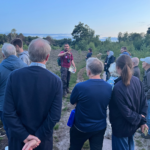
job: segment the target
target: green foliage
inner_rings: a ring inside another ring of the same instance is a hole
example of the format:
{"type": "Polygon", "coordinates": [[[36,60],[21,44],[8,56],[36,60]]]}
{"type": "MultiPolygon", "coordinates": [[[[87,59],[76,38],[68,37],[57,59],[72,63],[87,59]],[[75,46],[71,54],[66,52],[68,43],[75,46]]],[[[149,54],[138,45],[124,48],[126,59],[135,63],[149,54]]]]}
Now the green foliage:
{"type": "Polygon", "coordinates": [[[0,48],[2,48],[2,44],[0,44],[0,48]]]}
{"type": "Polygon", "coordinates": [[[59,128],[59,124],[57,124],[54,126],[54,130],[58,130],[59,128]]]}
{"type": "Polygon", "coordinates": [[[25,44],[24,43],[23,48],[24,50],[28,50],[28,46],[25,44]]]}
{"type": "Polygon", "coordinates": [[[84,143],[83,148],[83,149],[87,150],[91,149],[90,148],[89,140],[88,140],[84,143]]]}
{"type": "Polygon", "coordinates": [[[95,44],[92,42],[90,42],[88,46],[88,48],[91,48],[93,53],[97,52],[96,51],[95,44]]]}

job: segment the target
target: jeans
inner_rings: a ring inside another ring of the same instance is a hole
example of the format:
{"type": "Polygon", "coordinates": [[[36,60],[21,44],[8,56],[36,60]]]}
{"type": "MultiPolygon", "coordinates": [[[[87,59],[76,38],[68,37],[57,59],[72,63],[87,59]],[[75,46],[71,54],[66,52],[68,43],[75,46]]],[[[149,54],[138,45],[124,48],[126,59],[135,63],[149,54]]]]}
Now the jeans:
{"type": "Polygon", "coordinates": [[[112,136],[112,150],[134,150],[134,139],[133,138],[134,136],[129,137],[125,137],[119,138],[113,135],[112,136]]]}
{"type": "Polygon", "coordinates": [[[103,145],[103,141],[106,128],[100,131],[92,132],[85,133],[80,131],[74,126],[70,129],[70,149],[68,150],[81,150],[84,143],[86,141],[89,139],[90,146],[90,150],[102,150],[103,145]]]}
{"type": "Polygon", "coordinates": [[[8,129],[5,124],[4,122],[3,113],[4,112],[0,111],[0,120],[2,121],[3,125],[3,127],[6,132],[7,138],[8,136],[8,129]]]}
{"type": "Polygon", "coordinates": [[[148,106],[147,121],[147,124],[149,128],[148,133],[150,136],[150,100],[147,100],[148,106]]]}

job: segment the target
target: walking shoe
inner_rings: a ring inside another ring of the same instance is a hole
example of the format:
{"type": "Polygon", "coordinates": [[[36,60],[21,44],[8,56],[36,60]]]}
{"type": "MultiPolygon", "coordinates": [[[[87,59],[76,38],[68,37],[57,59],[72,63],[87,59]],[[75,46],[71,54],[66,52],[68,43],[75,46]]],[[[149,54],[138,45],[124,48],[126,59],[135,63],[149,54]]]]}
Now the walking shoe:
{"type": "Polygon", "coordinates": [[[73,92],[69,91],[69,89],[66,90],[68,94],[71,94],[73,92]]]}
{"type": "Polygon", "coordinates": [[[4,131],[0,131],[0,137],[4,137],[6,134],[6,132],[4,131]]]}
{"type": "Polygon", "coordinates": [[[150,139],[150,135],[148,133],[146,137],[143,133],[141,134],[142,138],[146,139],[150,139]]]}

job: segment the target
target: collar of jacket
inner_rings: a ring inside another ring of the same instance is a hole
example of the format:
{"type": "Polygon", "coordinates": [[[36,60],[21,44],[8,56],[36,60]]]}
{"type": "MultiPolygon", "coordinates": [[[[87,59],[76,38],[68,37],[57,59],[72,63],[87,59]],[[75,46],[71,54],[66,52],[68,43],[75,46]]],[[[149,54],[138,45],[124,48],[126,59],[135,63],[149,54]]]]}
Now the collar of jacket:
{"type": "Polygon", "coordinates": [[[147,73],[150,71],[150,67],[146,72],[147,73]]]}

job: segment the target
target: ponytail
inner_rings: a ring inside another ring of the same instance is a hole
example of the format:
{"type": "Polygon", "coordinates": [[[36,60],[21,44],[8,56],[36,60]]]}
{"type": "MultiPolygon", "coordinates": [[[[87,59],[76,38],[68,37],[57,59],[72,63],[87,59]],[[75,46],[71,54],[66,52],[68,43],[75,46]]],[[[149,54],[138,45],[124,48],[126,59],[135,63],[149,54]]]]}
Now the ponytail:
{"type": "Polygon", "coordinates": [[[130,57],[126,55],[122,55],[117,59],[116,64],[116,66],[120,68],[122,70],[121,75],[122,81],[126,87],[127,86],[130,85],[130,81],[132,76],[132,61],[130,57]]]}
{"type": "Polygon", "coordinates": [[[126,86],[130,85],[130,81],[132,76],[132,72],[130,68],[126,63],[122,70],[121,77],[122,77],[122,81],[126,86]]]}

